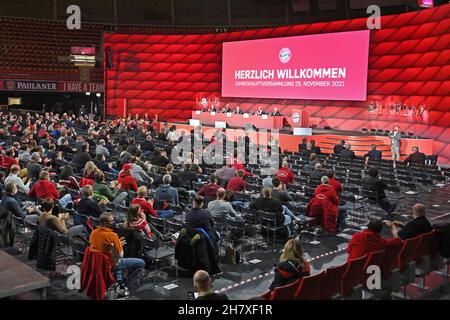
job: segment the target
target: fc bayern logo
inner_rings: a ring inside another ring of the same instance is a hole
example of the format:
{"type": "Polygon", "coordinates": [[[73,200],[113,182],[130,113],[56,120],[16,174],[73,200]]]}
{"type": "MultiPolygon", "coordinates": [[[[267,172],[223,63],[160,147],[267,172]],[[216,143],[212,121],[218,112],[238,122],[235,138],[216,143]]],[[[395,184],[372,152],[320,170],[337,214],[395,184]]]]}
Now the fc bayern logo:
{"type": "Polygon", "coordinates": [[[279,53],[279,58],[282,63],[286,63],[290,61],[291,57],[291,53],[290,49],[285,47],[286,48],[282,48],[279,53]]]}
{"type": "Polygon", "coordinates": [[[299,123],[300,121],[300,114],[296,112],[292,114],[292,119],[294,123],[299,123]]]}

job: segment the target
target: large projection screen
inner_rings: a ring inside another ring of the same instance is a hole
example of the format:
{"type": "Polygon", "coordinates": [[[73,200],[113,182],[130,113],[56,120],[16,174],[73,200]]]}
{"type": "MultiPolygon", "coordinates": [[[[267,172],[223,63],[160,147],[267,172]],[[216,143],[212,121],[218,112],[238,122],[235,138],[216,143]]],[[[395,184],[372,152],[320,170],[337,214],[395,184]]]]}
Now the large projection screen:
{"type": "Polygon", "coordinates": [[[370,30],[366,30],[301,36],[243,41],[223,42],[222,69],[222,97],[228,97],[303,99],[344,100],[365,101],[367,94],[367,80],[370,30]]]}

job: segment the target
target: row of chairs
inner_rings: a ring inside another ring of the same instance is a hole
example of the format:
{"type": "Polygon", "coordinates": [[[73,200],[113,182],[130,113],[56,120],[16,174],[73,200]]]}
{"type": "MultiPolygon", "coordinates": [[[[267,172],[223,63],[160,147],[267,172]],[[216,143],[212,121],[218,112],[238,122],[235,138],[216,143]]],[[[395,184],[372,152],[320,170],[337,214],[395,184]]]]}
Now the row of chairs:
{"type": "MultiPolygon", "coordinates": [[[[268,300],[323,299],[361,299],[363,290],[370,293],[375,297],[380,297],[387,294],[400,291],[400,286],[403,286],[403,297],[406,297],[406,291],[407,285],[414,282],[416,277],[423,278],[422,285],[425,286],[425,278],[432,270],[432,259],[439,257],[435,248],[434,230],[391,246],[386,249],[370,253],[358,258],[350,260],[339,266],[330,267],[314,275],[302,278],[294,282],[263,294],[260,298],[268,300]],[[367,286],[367,281],[370,275],[368,271],[369,266],[377,266],[381,272],[380,287],[374,289],[372,286],[367,286]]],[[[442,266],[436,263],[434,269],[437,269],[442,266]]],[[[448,270],[446,276],[446,283],[448,283],[448,270]]]]}

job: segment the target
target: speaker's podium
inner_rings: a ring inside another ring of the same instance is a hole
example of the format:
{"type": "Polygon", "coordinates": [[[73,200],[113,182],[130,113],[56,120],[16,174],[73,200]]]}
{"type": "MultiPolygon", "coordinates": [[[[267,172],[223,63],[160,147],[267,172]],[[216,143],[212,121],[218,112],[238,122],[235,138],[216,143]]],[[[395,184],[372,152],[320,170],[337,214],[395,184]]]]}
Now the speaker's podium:
{"type": "Polygon", "coordinates": [[[292,128],[293,130],[293,135],[312,135],[312,130],[309,126],[309,113],[306,111],[297,109],[293,109],[292,114],[290,118],[288,118],[288,122],[292,128]]]}

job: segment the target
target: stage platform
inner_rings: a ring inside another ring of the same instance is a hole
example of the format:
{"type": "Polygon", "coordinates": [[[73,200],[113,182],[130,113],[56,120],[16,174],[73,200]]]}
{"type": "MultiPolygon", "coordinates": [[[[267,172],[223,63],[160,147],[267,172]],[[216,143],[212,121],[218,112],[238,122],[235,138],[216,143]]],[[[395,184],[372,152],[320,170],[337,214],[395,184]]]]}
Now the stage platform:
{"type": "MultiPolygon", "coordinates": [[[[293,152],[298,151],[298,146],[302,141],[303,138],[307,138],[307,141],[315,140],[317,146],[321,148],[321,152],[326,154],[333,153],[334,146],[344,140],[351,145],[353,150],[357,156],[362,156],[368,152],[372,144],[376,145],[378,150],[382,151],[384,159],[392,159],[390,140],[388,136],[362,132],[358,131],[352,131],[317,129],[313,129],[313,136],[293,136],[291,131],[285,130],[281,130],[278,134],[273,134],[275,139],[279,139],[281,149],[293,152]]],[[[417,146],[419,150],[427,155],[433,155],[433,139],[423,138],[403,138],[400,152],[403,159],[411,153],[412,147],[417,146]]],[[[252,143],[267,144],[270,131],[248,131],[252,143]]],[[[242,128],[228,128],[226,131],[227,138],[236,142],[238,136],[245,136],[246,130],[242,128]]],[[[185,123],[180,123],[172,122],[169,126],[175,125],[179,134],[183,131],[188,132],[195,128],[185,123]]],[[[202,131],[206,139],[210,139],[213,134],[218,130],[213,127],[207,126],[202,126],[202,131]]]]}

